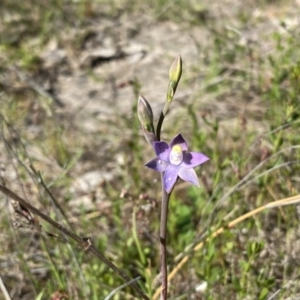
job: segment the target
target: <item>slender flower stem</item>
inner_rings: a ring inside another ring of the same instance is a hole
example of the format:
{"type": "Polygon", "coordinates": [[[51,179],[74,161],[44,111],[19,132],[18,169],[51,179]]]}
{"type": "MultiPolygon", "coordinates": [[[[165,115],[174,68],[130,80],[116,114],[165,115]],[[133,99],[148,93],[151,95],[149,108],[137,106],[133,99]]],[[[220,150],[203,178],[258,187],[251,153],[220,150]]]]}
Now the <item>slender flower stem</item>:
{"type": "Polygon", "coordinates": [[[161,299],[163,300],[167,300],[168,285],[167,264],[166,242],[167,224],[168,206],[169,200],[169,196],[170,196],[165,190],[163,178],[163,173],[161,174],[162,190],[162,197],[161,210],[160,231],[160,240],[161,262],[161,266],[162,284],[162,288],[161,299]]]}
{"type": "Polygon", "coordinates": [[[161,112],[158,122],[156,132],[157,141],[160,141],[160,135],[162,126],[165,116],[166,115],[162,112],[161,112]]]}

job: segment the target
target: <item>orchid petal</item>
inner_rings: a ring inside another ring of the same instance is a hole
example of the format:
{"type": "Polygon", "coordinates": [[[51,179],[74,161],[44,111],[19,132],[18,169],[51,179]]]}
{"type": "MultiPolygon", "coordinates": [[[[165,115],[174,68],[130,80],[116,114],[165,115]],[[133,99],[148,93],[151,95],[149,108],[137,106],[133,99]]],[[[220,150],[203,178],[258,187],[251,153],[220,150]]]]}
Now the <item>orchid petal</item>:
{"type": "Polygon", "coordinates": [[[164,172],[170,164],[169,162],[165,161],[162,160],[158,158],[155,158],[153,159],[144,165],[150,168],[159,172],[164,172]]]}
{"type": "Polygon", "coordinates": [[[173,165],[170,164],[166,170],[164,176],[164,184],[166,192],[169,193],[171,192],[176,182],[178,176],[179,166],[173,165]]]}
{"type": "Polygon", "coordinates": [[[162,142],[158,141],[160,142],[154,142],[153,145],[154,150],[156,154],[161,160],[165,161],[169,161],[169,156],[171,149],[167,143],[166,142],[162,142]]]}
{"type": "Polygon", "coordinates": [[[199,152],[187,152],[188,146],[185,140],[181,134],[176,135],[169,144],[159,141],[153,141],[153,147],[157,156],[157,157],[148,162],[145,166],[160,172],[164,172],[163,177],[163,182],[165,190],[169,195],[171,193],[179,176],[183,180],[195,185],[199,187],[199,182],[196,173],[193,168],[206,162],[209,158],[203,154],[199,152]]]}
{"type": "Polygon", "coordinates": [[[188,168],[193,168],[200,165],[209,160],[209,158],[203,154],[199,152],[185,152],[183,155],[183,160],[181,164],[181,167],[188,168]]]}
{"type": "Polygon", "coordinates": [[[180,167],[178,174],[179,177],[183,180],[195,185],[199,187],[199,183],[198,178],[194,169],[190,168],[187,169],[187,168],[180,167]]]}
{"type": "Polygon", "coordinates": [[[170,145],[171,149],[174,145],[179,145],[181,147],[182,151],[187,151],[188,147],[188,146],[185,140],[181,134],[178,134],[178,135],[174,137],[170,143],[170,145]]]}

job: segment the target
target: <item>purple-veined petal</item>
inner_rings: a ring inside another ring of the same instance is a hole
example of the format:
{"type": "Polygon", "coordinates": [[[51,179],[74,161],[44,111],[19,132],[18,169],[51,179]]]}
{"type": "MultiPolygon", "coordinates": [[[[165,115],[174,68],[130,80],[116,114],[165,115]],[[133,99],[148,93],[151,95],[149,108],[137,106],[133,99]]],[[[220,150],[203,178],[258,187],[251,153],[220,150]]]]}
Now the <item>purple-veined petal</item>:
{"type": "Polygon", "coordinates": [[[170,164],[167,168],[164,175],[164,184],[166,192],[169,193],[171,192],[176,182],[178,176],[179,166],[174,165],[170,164]]]}
{"type": "Polygon", "coordinates": [[[171,150],[171,149],[167,143],[166,142],[162,142],[158,141],[153,143],[153,147],[156,154],[161,160],[165,161],[169,161],[169,154],[171,150]]]}
{"type": "Polygon", "coordinates": [[[186,152],[184,153],[183,154],[183,160],[181,164],[181,167],[188,168],[193,168],[202,164],[208,160],[209,160],[209,158],[203,154],[199,152],[186,152]]]}
{"type": "Polygon", "coordinates": [[[171,149],[174,145],[180,145],[180,146],[182,150],[183,151],[187,151],[188,147],[188,146],[185,140],[182,136],[183,135],[179,134],[178,135],[174,137],[170,143],[170,145],[171,149]]]}
{"type": "Polygon", "coordinates": [[[178,174],[179,177],[183,180],[195,185],[199,187],[199,182],[196,173],[193,168],[188,168],[180,167],[178,174]]]}
{"type": "Polygon", "coordinates": [[[159,172],[163,172],[166,171],[167,167],[169,166],[169,162],[165,161],[162,160],[158,158],[155,158],[153,159],[144,165],[159,172]]]}

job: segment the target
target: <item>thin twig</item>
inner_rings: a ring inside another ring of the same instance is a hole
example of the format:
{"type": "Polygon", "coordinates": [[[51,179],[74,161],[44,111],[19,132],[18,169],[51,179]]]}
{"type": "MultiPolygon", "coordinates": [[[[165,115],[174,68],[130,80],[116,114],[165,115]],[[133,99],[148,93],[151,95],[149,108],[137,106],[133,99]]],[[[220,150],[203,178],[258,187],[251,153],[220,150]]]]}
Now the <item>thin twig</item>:
{"type": "Polygon", "coordinates": [[[118,292],[122,289],[128,286],[133,283],[137,282],[141,277],[142,276],[139,276],[127,282],[115,289],[106,296],[104,300],[108,300],[118,292]]]}
{"type": "Polygon", "coordinates": [[[284,290],[286,290],[290,288],[291,288],[291,287],[293,284],[294,283],[298,280],[300,279],[300,276],[297,276],[296,278],[292,280],[287,283],[282,287],[280,288],[269,297],[268,296],[267,300],[273,300],[278,294],[284,290]]]}
{"type": "Polygon", "coordinates": [[[273,158],[284,152],[288,150],[299,149],[300,147],[300,145],[295,145],[283,149],[279,151],[267,158],[261,162],[253,169],[241,180],[233,187],[226,193],[223,196],[218,202],[218,207],[222,205],[227,198],[234,192],[247,182],[252,175],[254,173],[265,164],[273,158]]]}
{"type": "Polygon", "coordinates": [[[291,161],[285,162],[284,163],[277,165],[265,171],[254,177],[253,178],[248,180],[249,181],[244,182],[244,184],[239,186],[237,190],[238,190],[248,185],[253,182],[253,181],[258,179],[278,169],[289,166],[289,165],[298,164],[299,164],[299,160],[295,160],[291,161]]]}
{"type": "MultiPolygon", "coordinates": [[[[77,235],[52,219],[27,202],[16,194],[4,186],[0,184],[0,190],[1,192],[14,200],[19,202],[19,204],[23,206],[34,214],[38,216],[42,219],[50,224],[55,228],[62,233],[66,235],[77,243],[84,250],[93,254],[108,266],[125,281],[130,281],[130,279],[122,270],[117,267],[102,254],[95,248],[91,242],[91,239],[87,238],[82,238],[77,235]]],[[[132,283],[131,285],[134,290],[145,300],[150,300],[144,293],[137,285],[136,283],[132,283]]]]}
{"type": "Polygon", "coordinates": [[[37,93],[46,98],[49,98],[60,107],[64,107],[65,105],[56,97],[47,91],[43,88],[37,83],[32,79],[31,79],[27,76],[21,71],[16,67],[13,67],[12,69],[22,81],[29,85],[32,89],[36,91],[37,93]]]}
{"type": "MultiPolygon", "coordinates": [[[[44,181],[44,180],[40,172],[36,170],[32,164],[29,165],[31,169],[37,177],[39,182],[49,196],[51,203],[60,222],[62,223],[64,218],[64,220],[70,229],[74,232],[74,230],[71,225],[64,211],[61,207],[56,199],[44,181]]],[[[88,297],[90,293],[86,280],[81,267],[80,266],[78,259],[70,242],[68,236],[64,234],[64,238],[67,242],[67,246],[73,258],[73,260],[77,268],[84,292],[86,298],[89,298],[88,297]]]]}
{"type": "MultiPolygon", "coordinates": [[[[256,166],[243,178],[225,193],[217,203],[214,207],[210,213],[210,216],[204,226],[202,227],[207,228],[216,214],[215,211],[220,208],[225,201],[236,191],[237,191],[243,186],[250,180],[254,180],[252,179],[254,178],[250,179],[253,174],[262,167],[268,162],[272,159],[287,151],[291,151],[295,149],[299,149],[300,145],[294,145],[282,149],[279,151],[268,157],[264,160],[262,161],[256,166]]],[[[219,184],[216,188],[213,194],[206,203],[211,203],[212,199],[217,195],[221,188],[221,184],[219,184]]]]}
{"type": "Polygon", "coordinates": [[[0,276],[0,288],[4,296],[5,300],[12,300],[12,299],[9,294],[6,288],[2,279],[1,274],[0,276]]]}

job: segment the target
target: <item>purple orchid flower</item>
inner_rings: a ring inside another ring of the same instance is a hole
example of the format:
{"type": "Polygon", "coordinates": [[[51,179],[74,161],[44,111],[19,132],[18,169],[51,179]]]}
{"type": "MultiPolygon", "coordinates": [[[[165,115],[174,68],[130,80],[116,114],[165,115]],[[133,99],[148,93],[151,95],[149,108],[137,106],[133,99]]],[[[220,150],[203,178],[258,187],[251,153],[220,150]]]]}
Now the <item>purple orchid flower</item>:
{"type": "Polygon", "coordinates": [[[171,192],[176,182],[178,177],[185,181],[189,182],[199,187],[199,182],[196,173],[193,168],[206,162],[209,158],[203,154],[198,152],[187,152],[188,147],[186,141],[182,136],[183,135],[179,134],[173,138],[169,145],[165,142],[157,141],[153,143],[154,150],[157,156],[157,157],[148,162],[145,166],[160,172],[164,172],[164,186],[167,193],[171,192]]]}

